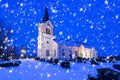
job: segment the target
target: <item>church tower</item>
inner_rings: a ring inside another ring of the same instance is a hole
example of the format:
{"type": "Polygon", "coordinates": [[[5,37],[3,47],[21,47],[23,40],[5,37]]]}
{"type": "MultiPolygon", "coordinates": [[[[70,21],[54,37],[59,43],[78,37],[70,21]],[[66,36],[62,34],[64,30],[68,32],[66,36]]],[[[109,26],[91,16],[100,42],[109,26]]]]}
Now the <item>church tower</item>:
{"type": "Polygon", "coordinates": [[[58,46],[56,42],[54,40],[55,36],[54,35],[53,29],[54,29],[53,25],[51,24],[48,12],[48,6],[46,6],[43,18],[42,17],[42,21],[43,22],[39,23],[38,28],[38,50],[37,57],[48,59],[52,58],[55,59],[53,58],[58,58],[58,53],[57,55],[58,51],[58,46]]]}

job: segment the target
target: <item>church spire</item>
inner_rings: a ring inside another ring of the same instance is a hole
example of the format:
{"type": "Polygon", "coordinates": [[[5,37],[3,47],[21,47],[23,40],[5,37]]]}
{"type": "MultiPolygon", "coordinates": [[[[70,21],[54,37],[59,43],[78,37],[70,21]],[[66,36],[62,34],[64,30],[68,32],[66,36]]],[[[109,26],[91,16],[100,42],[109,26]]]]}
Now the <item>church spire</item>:
{"type": "Polygon", "coordinates": [[[42,21],[45,22],[49,20],[48,8],[47,4],[46,6],[44,16],[43,15],[42,21]]]}

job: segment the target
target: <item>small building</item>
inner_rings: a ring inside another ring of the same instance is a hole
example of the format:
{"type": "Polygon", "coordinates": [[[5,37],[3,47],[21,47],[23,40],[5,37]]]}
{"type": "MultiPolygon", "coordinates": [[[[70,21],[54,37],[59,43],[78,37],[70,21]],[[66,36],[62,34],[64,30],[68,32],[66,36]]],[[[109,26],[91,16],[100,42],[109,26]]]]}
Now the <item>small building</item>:
{"type": "Polygon", "coordinates": [[[51,23],[49,17],[48,10],[47,6],[46,6],[44,15],[42,19],[42,22],[38,24],[38,50],[37,57],[44,58],[48,59],[53,58],[53,59],[58,58],[60,59],[65,58],[67,59],[72,58],[72,59],[77,57],[88,58],[97,58],[97,50],[96,52],[95,48],[89,48],[83,47],[85,46],[81,44],[80,46],[73,45],[61,44],[60,44],[53,39],[55,39],[54,32],[54,27],[51,23]]]}

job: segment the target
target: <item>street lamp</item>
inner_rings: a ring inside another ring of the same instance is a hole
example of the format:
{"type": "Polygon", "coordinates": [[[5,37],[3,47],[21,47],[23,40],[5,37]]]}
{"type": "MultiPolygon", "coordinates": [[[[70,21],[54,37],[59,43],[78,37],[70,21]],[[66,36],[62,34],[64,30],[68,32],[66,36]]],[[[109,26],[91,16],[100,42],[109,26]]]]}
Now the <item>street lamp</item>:
{"type": "Polygon", "coordinates": [[[21,52],[20,50],[21,54],[21,55],[19,56],[23,58],[25,55],[27,51],[26,48],[21,48],[21,52]]]}

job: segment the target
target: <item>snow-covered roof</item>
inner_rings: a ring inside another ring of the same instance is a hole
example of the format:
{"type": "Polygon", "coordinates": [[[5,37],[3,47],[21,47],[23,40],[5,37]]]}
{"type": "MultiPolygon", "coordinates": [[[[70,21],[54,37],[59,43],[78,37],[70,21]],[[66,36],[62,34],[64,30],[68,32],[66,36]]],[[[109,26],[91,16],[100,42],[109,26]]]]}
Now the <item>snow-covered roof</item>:
{"type": "Polygon", "coordinates": [[[79,47],[80,45],[81,44],[73,43],[68,41],[58,40],[60,41],[57,40],[53,40],[60,45],[73,46],[79,47]]]}

